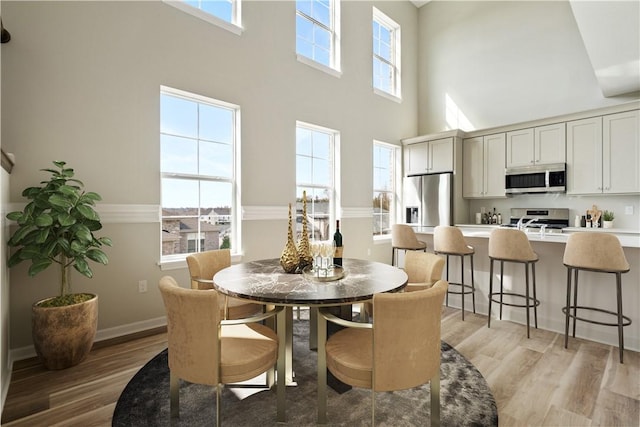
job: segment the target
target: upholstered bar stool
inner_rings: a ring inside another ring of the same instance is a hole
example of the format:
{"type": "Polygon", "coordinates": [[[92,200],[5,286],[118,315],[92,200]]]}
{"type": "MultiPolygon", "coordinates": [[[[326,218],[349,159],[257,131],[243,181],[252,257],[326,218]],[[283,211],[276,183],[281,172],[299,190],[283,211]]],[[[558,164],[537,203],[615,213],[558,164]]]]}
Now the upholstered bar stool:
{"type": "Polygon", "coordinates": [[[577,320],[608,326],[618,327],[619,349],[620,363],[623,363],[624,337],[622,328],[631,324],[631,319],[622,313],[622,283],[621,274],[628,272],[630,268],[618,238],[614,235],[596,232],[579,232],[570,235],[565,248],[563,262],[567,269],[567,287],[566,306],[561,309],[565,315],[565,349],[568,345],[569,318],[573,318],[573,337],[575,337],[577,320]],[[578,305],[578,274],[580,270],[599,273],[606,273],[615,274],[616,280],[617,312],[597,307],[578,305]],[[593,320],[578,316],[578,309],[603,313],[616,316],[616,322],[612,323],[593,320]],[[573,292],[573,303],[570,302],[573,292]]]}
{"type": "Polygon", "coordinates": [[[418,240],[414,231],[410,226],[403,224],[392,224],[392,265],[397,265],[397,251],[398,249],[406,251],[409,250],[417,250],[426,251],[426,243],[418,240]]]}
{"type": "Polygon", "coordinates": [[[533,307],[535,327],[537,328],[537,306],[541,305],[536,295],[535,263],[540,259],[532,249],[526,234],[520,230],[509,228],[496,228],[490,233],[488,252],[490,263],[489,302],[488,327],[490,327],[492,301],[500,304],[500,319],[502,319],[502,305],[517,307],[526,308],[527,338],[530,338],[530,308],[533,307]],[[525,266],[525,293],[509,292],[503,292],[503,275],[505,262],[520,263],[525,266]],[[494,261],[500,261],[500,291],[493,293],[493,275],[494,261]],[[524,299],[524,304],[503,301],[504,294],[511,297],[524,299]],[[530,293],[529,269],[531,269],[532,281],[532,297],[530,293]],[[499,296],[499,300],[494,299],[499,296]]]}
{"type": "Polygon", "coordinates": [[[473,262],[474,248],[468,245],[465,240],[460,229],[454,226],[437,226],[434,230],[434,254],[445,255],[446,261],[446,280],[450,283],[446,297],[446,303],[448,307],[448,298],[449,294],[457,294],[461,295],[461,307],[462,319],[464,322],[465,304],[465,295],[472,294],[472,299],[473,313],[476,313],[475,303],[474,266],[473,262]],[[460,282],[456,283],[449,280],[449,256],[460,256],[461,271],[460,282]],[[464,282],[464,262],[465,256],[469,256],[471,271],[470,273],[471,277],[470,285],[464,282]],[[452,290],[452,285],[458,290],[452,290]]]}

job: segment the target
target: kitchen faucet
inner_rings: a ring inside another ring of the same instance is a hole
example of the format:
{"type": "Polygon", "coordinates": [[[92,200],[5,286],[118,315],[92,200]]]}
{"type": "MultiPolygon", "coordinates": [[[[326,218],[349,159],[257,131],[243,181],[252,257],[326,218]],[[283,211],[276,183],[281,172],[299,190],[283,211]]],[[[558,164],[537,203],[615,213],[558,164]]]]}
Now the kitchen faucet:
{"type": "Polygon", "coordinates": [[[525,230],[530,224],[539,220],[540,219],[539,217],[535,217],[523,224],[524,217],[521,217],[518,222],[517,225],[517,229],[520,230],[525,230]]]}

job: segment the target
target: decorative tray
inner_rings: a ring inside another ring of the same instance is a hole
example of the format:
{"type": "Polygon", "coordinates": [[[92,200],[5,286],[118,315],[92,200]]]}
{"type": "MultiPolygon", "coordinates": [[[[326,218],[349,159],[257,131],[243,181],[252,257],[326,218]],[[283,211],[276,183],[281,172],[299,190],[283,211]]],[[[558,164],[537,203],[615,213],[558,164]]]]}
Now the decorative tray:
{"type": "Polygon", "coordinates": [[[306,266],[302,272],[305,277],[311,280],[319,282],[325,282],[336,281],[344,277],[347,271],[341,266],[334,265],[332,269],[327,272],[319,271],[320,272],[313,271],[313,266],[306,266]]]}

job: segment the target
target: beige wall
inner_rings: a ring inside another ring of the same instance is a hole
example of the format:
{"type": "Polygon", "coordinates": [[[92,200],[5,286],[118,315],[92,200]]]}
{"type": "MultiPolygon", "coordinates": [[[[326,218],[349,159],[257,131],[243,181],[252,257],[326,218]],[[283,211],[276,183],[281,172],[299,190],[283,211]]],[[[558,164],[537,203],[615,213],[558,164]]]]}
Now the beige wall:
{"type": "MultiPolygon", "coordinates": [[[[417,92],[416,83],[417,9],[410,2],[342,2],[342,74],[339,79],[298,62],[295,53],[295,3],[290,1],[243,1],[243,35],[235,35],[159,2],[3,2],[3,22],[11,28],[13,40],[3,48],[2,139],[5,150],[16,154],[16,165],[11,182],[11,202],[20,204],[22,188],[38,183],[44,176],[38,171],[54,160],[66,160],[89,190],[101,193],[105,204],[118,210],[117,220],[103,214],[104,234],[113,238],[114,248],[108,248],[109,266],[96,266],[93,280],[74,275],[74,290],[98,292],[100,300],[99,337],[125,332],[126,328],[143,328],[165,314],[156,285],[160,276],[170,273],[186,284],[187,269],[163,271],[158,267],[160,226],[156,218],[136,219],[136,206],[157,206],[160,202],[159,173],[159,91],[162,84],[240,105],[242,117],[242,205],[258,212],[261,207],[279,207],[278,213],[243,222],[243,260],[279,256],[285,242],[287,222],[286,205],[295,199],[295,122],[301,120],[340,130],[342,159],[358,159],[342,162],[342,229],[349,257],[376,258],[371,235],[371,218],[360,213],[371,209],[372,185],[372,139],[399,144],[400,139],[417,133],[417,92]],[[403,51],[403,100],[400,104],[373,94],[371,83],[371,30],[372,4],[402,25],[403,51]],[[138,280],[148,280],[148,293],[138,293],[138,280]]],[[[55,268],[31,279],[26,276],[27,264],[11,269],[11,349],[30,347],[30,304],[57,293],[55,268]]],[[[380,259],[388,262],[387,250],[381,250],[380,259]]]]}
{"type": "Polygon", "coordinates": [[[568,1],[432,1],[419,9],[419,133],[425,134],[461,127],[454,118],[456,110],[467,118],[471,126],[465,130],[482,129],[599,108],[639,99],[639,94],[605,98],[599,86],[568,1]],[[447,96],[453,104],[447,105],[447,96]]]}

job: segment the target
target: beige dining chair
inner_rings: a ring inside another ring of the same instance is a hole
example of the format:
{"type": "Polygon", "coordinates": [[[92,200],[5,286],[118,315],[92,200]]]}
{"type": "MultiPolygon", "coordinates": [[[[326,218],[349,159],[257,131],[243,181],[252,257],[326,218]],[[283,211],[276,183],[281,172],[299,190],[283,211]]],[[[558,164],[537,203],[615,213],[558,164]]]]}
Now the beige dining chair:
{"type": "MultiPolygon", "coordinates": [[[[427,252],[410,251],[406,253],[404,269],[408,277],[408,282],[403,291],[408,292],[427,289],[433,286],[436,282],[442,278],[445,261],[444,257],[427,252]]],[[[373,316],[374,309],[372,302],[366,302],[364,305],[366,316],[373,316]]]]}
{"type": "Polygon", "coordinates": [[[327,369],[339,380],[354,387],[372,389],[372,425],[375,425],[375,392],[403,390],[430,383],[430,414],[432,427],[440,425],[440,396],[441,310],[448,284],[445,280],[440,280],[430,289],[413,292],[375,294],[372,301],[377,315],[373,323],[360,323],[342,319],[330,313],[327,308],[319,308],[318,337],[318,423],[326,423],[327,397],[326,383],[327,369]],[[327,321],[346,327],[326,339],[327,321]]]}
{"type": "Polygon", "coordinates": [[[172,276],[165,276],[160,279],[159,286],[167,316],[168,342],[168,362],[170,373],[170,415],[173,420],[179,417],[179,393],[180,381],[216,386],[216,424],[220,426],[221,410],[221,392],[223,385],[246,381],[270,370],[277,365],[277,406],[278,420],[285,420],[284,380],[283,345],[279,345],[281,340],[273,330],[258,323],[281,312],[281,308],[250,318],[231,320],[222,320],[218,304],[219,294],[213,291],[181,288],[172,276]]]}
{"type": "MultiPolygon", "coordinates": [[[[186,259],[191,279],[191,288],[203,290],[208,289],[213,289],[213,277],[218,271],[231,265],[231,257],[229,249],[219,249],[190,254],[186,259]]],[[[236,319],[253,316],[263,311],[263,306],[246,300],[221,295],[219,299],[220,307],[223,312],[223,319],[236,319]]]]}
{"type": "Polygon", "coordinates": [[[397,250],[411,251],[426,251],[427,243],[418,240],[412,227],[405,224],[393,224],[391,229],[392,249],[392,265],[397,265],[397,250]]]}

